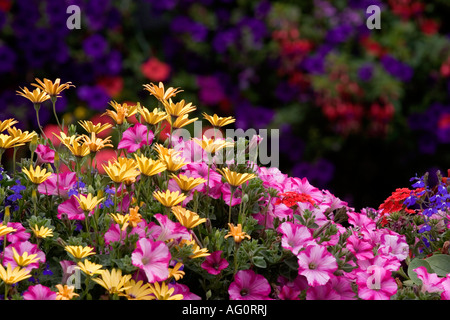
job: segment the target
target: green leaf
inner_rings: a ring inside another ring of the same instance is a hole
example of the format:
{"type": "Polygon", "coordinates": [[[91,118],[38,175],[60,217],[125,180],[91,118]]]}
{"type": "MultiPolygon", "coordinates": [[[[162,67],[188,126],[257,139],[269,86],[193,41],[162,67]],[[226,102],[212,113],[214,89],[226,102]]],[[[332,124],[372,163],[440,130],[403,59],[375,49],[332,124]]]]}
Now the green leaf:
{"type": "Polygon", "coordinates": [[[450,273],[450,257],[449,255],[441,254],[436,254],[424,260],[427,261],[438,276],[444,277],[448,274],[450,273]]]}
{"type": "Polygon", "coordinates": [[[412,271],[415,269],[422,266],[426,268],[429,273],[433,273],[435,272],[428,262],[427,261],[423,259],[415,258],[410,263],[408,267],[407,273],[410,279],[416,284],[421,285],[422,281],[418,278],[416,272],[412,271]]]}
{"type": "Polygon", "coordinates": [[[264,258],[265,257],[259,256],[255,256],[257,257],[253,257],[252,261],[255,266],[261,268],[266,268],[267,266],[267,264],[264,258]]]}

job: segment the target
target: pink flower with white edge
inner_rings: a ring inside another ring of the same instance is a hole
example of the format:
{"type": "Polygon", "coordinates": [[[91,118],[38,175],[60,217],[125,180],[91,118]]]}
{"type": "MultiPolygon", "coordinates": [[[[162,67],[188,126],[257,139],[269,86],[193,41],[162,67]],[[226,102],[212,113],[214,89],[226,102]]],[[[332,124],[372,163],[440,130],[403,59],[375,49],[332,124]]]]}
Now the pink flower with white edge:
{"type": "Polygon", "coordinates": [[[270,300],[269,295],[271,291],[271,286],[267,280],[264,276],[257,274],[252,270],[241,270],[236,273],[233,281],[230,285],[228,289],[230,300],[270,300]]]}
{"type": "Polygon", "coordinates": [[[450,277],[448,274],[446,277],[442,279],[441,286],[443,291],[441,294],[441,300],[450,300],[450,277]]]}
{"type": "Polygon", "coordinates": [[[27,290],[23,293],[23,296],[24,300],[56,300],[56,292],[54,292],[48,287],[39,284],[33,286],[29,286],[27,290]]]}
{"type": "Polygon", "coordinates": [[[356,272],[356,282],[358,286],[358,295],[361,299],[366,300],[389,300],[391,296],[397,293],[398,286],[392,275],[391,271],[385,269],[376,265],[371,265],[367,270],[361,271],[356,272]]]}
{"type": "Polygon", "coordinates": [[[418,278],[422,281],[421,292],[423,293],[427,292],[431,293],[436,292],[440,292],[444,291],[442,284],[445,278],[441,278],[435,273],[428,273],[428,270],[423,266],[413,269],[413,271],[416,272],[418,278]]]}
{"type": "Polygon", "coordinates": [[[19,256],[23,256],[26,252],[28,256],[35,254],[37,259],[35,262],[31,263],[24,267],[25,269],[30,271],[36,268],[39,268],[40,264],[46,262],[46,257],[43,251],[40,250],[37,245],[32,243],[28,241],[22,241],[24,242],[19,242],[8,245],[5,249],[3,256],[3,262],[6,266],[9,262],[13,268],[18,265],[14,258],[14,254],[13,249],[16,251],[19,256]]]}
{"type": "Polygon", "coordinates": [[[338,267],[335,257],[329,252],[325,246],[317,245],[308,245],[305,250],[302,251],[297,255],[299,268],[298,269],[298,274],[305,276],[310,286],[317,286],[326,284],[330,279],[334,271],[336,271],[338,267]]]}
{"type": "Polygon", "coordinates": [[[306,226],[286,221],[281,224],[278,228],[278,232],[282,233],[281,246],[285,249],[290,251],[297,256],[299,250],[311,244],[314,244],[315,242],[310,231],[306,226]]]}
{"type": "Polygon", "coordinates": [[[126,149],[127,153],[132,153],[136,151],[145,145],[149,145],[152,143],[154,136],[153,132],[148,130],[146,126],[139,123],[135,123],[133,127],[128,128],[123,134],[122,138],[117,147],[119,149],[126,149]]]}
{"type": "Polygon", "coordinates": [[[392,234],[384,234],[381,238],[381,244],[379,248],[379,251],[385,254],[389,254],[395,257],[401,261],[405,260],[409,254],[409,246],[406,241],[406,236],[402,235],[392,232],[392,234]]]}
{"type": "Polygon", "coordinates": [[[171,221],[167,216],[158,213],[154,215],[155,219],[159,222],[161,229],[156,239],[158,241],[165,241],[172,240],[179,241],[183,240],[191,241],[191,235],[188,229],[179,223],[171,221]]]}
{"type": "Polygon", "coordinates": [[[353,290],[352,285],[352,281],[348,278],[344,276],[332,276],[328,284],[331,284],[332,287],[335,292],[340,295],[340,300],[355,300],[357,299],[356,294],[353,290]]]}
{"type": "Polygon", "coordinates": [[[35,151],[38,157],[38,161],[41,163],[54,163],[55,151],[50,148],[49,146],[41,144],[38,144],[35,151]]]}
{"type": "Polygon", "coordinates": [[[376,223],[366,215],[361,213],[353,212],[347,212],[348,218],[348,222],[354,227],[360,229],[360,228],[364,228],[368,230],[372,230],[376,229],[376,223]]]}
{"type": "Polygon", "coordinates": [[[373,248],[372,244],[368,242],[354,234],[351,235],[351,236],[347,238],[347,249],[359,260],[364,260],[371,259],[374,257],[373,248]]]}
{"type": "Polygon", "coordinates": [[[136,247],[131,256],[133,265],[141,269],[145,272],[148,282],[152,283],[158,281],[163,281],[167,279],[169,275],[169,263],[171,259],[171,255],[169,249],[165,243],[161,241],[153,241],[143,238],[136,242],[136,247]]]}
{"type": "Polygon", "coordinates": [[[67,199],[69,191],[77,181],[76,174],[75,172],[65,172],[60,174],[56,174],[52,173],[49,178],[38,186],[39,193],[46,195],[60,196],[67,199]]]}

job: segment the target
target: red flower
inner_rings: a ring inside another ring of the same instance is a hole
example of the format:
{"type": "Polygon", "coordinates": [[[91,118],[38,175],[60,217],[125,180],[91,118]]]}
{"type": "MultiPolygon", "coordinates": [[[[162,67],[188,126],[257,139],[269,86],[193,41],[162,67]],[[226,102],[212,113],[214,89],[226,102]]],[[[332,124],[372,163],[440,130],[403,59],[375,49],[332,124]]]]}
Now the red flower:
{"type": "Polygon", "coordinates": [[[282,203],[288,207],[292,207],[296,205],[297,205],[298,202],[306,203],[307,202],[314,206],[315,202],[311,196],[307,194],[295,192],[293,191],[289,191],[288,192],[280,193],[279,196],[281,197],[276,200],[275,205],[278,205],[282,203]]]}
{"type": "Polygon", "coordinates": [[[123,78],[119,76],[115,76],[117,77],[103,77],[99,79],[98,78],[97,84],[101,87],[112,97],[117,97],[121,92],[123,88],[124,84],[123,78]]]}
{"type": "Polygon", "coordinates": [[[153,57],[144,62],[141,66],[141,71],[145,77],[154,82],[163,82],[167,80],[169,76],[171,69],[169,65],[161,61],[154,57],[153,57]]]}
{"type": "MultiPolygon", "coordinates": [[[[397,188],[384,202],[384,203],[379,206],[379,210],[381,210],[381,214],[383,217],[386,213],[390,213],[402,211],[411,214],[415,213],[415,211],[407,208],[404,204],[405,199],[412,195],[418,196],[420,192],[424,191],[424,188],[416,188],[415,190],[411,190],[407,188],[397,188]]],[[[385,225],[388,222],[384,216],[381,224],[385,225]]]]}

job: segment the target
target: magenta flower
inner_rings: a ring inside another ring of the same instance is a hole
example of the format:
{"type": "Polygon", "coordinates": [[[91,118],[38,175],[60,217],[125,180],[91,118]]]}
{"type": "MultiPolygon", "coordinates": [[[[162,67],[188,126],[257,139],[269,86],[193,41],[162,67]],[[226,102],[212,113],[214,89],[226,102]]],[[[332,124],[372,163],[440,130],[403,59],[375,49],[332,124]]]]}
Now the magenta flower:
{"type": "Polygon", "coordinates": [[[152,143],[154,136],[153,132],[148,130],[146,126],[139,123],[137,123],[132,127],[128,128],[123,134],[122,140],[119,143],[117,149],[126,149],[128,153],[134,152],[139,149],[144,145],[149,145],[152,143]]]}
{"type": "Polygon", "coordinates": [[[353,234],[347,239],[347,249],[354,254],[357,259],[360,260],[372,259],[374,257],[373,250],[373,246],[367,241],[358,237],[357,235],[353,234]]]}
{"type": "Polygon", "coordinates": [[[371,265],[367,270],[361,271],[356,272],[356,282],[358,286],[358,295],[361,299],[366,300],[389,300],[391,296],[396,293],[398,287],[396,281],[393,279],[391,271],[385,269],[376,265],[371,265]]]}
{"type": "Polygon", "coordinates": [[[296,255],[301,248],[305,247],[310,244],[314,244],[315,243],[309,230],[306,226],[286,221],[281,224],[278,228],[278,232],[282,233],[281,245],[283,248],[292,252],[296,255]]]}
{"type": "Polygon", "coordinates": [[[8,234],[7,237],[8,242],[12,243],[21,242],[28,240],[31,236],[31,235],[27,230],[21,223],[17,222],[9,222],[8,221],[7,226],[15,229],[17,230],[13,232],[8,234]]]}
{"type": "MultiPolygon", "coordinates": [[[[160,232],[157,236],[156,241],[167,241],[172,239],[176,241],[180,241],[183,239],[189,241],[191,240],[191,236],[188,229],[179,223],[171,221],[167,216],[160,214],[155,214],[154,217],[159,223],[161,228],[160,232]]],[[[157,234],[152,234],[153,238],[157,234]]]]}
{"type": "Polygon", "coordinates": [[[61,260],[60,263],[62,270],[62,278],[61,283],[67,283],[68,278],[75,272],[75,266],[76,266],[75,262],[68,260],[61,260]]]}
{"type": "Polygon", "coordinates": [[[268,281],[261,275],[256,274],[253,270],[241,270],[236,273],[234,280],[230,285],[228,289],[228,292],[231,300],[270,300],[269,295],[271,291],[271,287],[268,281]]]}
{"type": "Polygon", "coordinates": [[[56,292],[50,291],[52,290],[48,287],[39,284],[33,286],[29,286],[27,290],[23,293],[23,296],[24,300],[56,300],[56,292]]]}
{"type": "Polygon", "coordinates": [[[341,298],[339,294],[333,289],[331,282],[329,282],[324,285],[312,287],[309,287],[306,293],[306,300],[341,300],[341,298]]]}
{"type": "Polygon", "coordinates": [[[158,281],[163,281],[167,279],[169,275],[169,271],[168,269],[171,256],[169,249],[165,243],[161,241],[153,241],[143,238],[137,242],[136,247],[131,256],[133,265],[143,270],[147,276],[148,282],[152,283],[158,281]]]}
{"type": "Polygon", "coordinates": [[[209,273],[209,274],[216,275],[220,274],[221,270],[227,268],[229,264],[227,260],[221,257],[222,251],[215,251],[205,258],[205,260],[201,265],[201,267],[209,273]]]}
{"type": "Polygon", "coordinates": [[[421,292],[431,292],[429,293],[436,292],[442,292],[444,289],[442,285],[443,282],[445,278],[442,278],[438,277],[436,273],[428,273],[428,270],[424,267],[422,266],[412,270],[416,273],[418,278],[422,281],[421,292]]]}
{"type": "Polygon", "coordinates": [[[335,257],[329,252],[325,246],[317,245],[308,245],[306,249],[302,251],[297,255],[299,267],[298,271],[299,275],[305,276],[310,286],[315,286],[322,285],[326,284],[329,280],[334,271],[336,271],[338,266],[335,257]]]}
{"type": "Polygon", "coordinates": [[[191,292],[188,286],[175,282],[170,282],[168,285],[169,289],[174,288],[174,291],[172,295],[181,294],[183,295],[183,300],[201,300],[201,297],[191,292]]]}
{"type": "Polygon", "coordinates": [[[55,151],[53,150],[49,147],[47,145],[39,144],[36,149],[35,151],[38,157],[38,161],[41,163],[54,163],[54,161],[55,151]]]}
{"type": "Polygon", "coordinates": [[[3,262],[6,266],[9,262],[13,268],[18,266],[14,258],[13,247],[17,253],[21,256],[26,253],[30,255],[36,254],[37,261],[30,264],[24,267],[27,270],[31,270],[39,267],[41,263],[46,263],[46,257],[43,251],[40,250],[37,245],[32,243],[28,241],[24,241],[22,242],[18,242],[8,245],[5,249],[3,257],[3,262]]]}
{"type": "Polygon", "coordinates": [[[400,235],[395,233],[391,234],[384,234],[381,238],[381,244],[379,250],[382,253],[391,255],[395,257],[401,261],[405,260],[408,256],[409,252],[409,246],[406,241],[406,237],[404,235],[400,235]]]}
{"type": "Polygon", "coordinates": [[[113,223],[104,235],[105,244],[109,245],[114,242],[119,242],[121,239],[121,243],[124,244],[126,238],[133,234],[137,234],[140,239],[146,237],[149,232],[148,228],[150,227],[150,224],[147,224],[145,220],[142,220],[138,225],[129,232],[125,229],[126,230],[121,230],[120,224],[113,223]]]}
{"type": "Polygon", "coordinates": [[[75,196],[71,196],[68,200],[66,200],[59,205],[58,208],[58,212],[57,217],[62,220],[63,214],[66,215],[69,220],[84,220],[85,218],[84,211],[80,208],[79,203],[75,196]]]}
{"type": "Polygon", "coordinates": [[[38,190],[40,194],[49,195],[60,196],[64,198],[68,198],[68,193],[69,191],[77,181],[76,174],[75,172],[65,172],[57,175],[53,173],[49,178],[38,186],[38,190]]]}

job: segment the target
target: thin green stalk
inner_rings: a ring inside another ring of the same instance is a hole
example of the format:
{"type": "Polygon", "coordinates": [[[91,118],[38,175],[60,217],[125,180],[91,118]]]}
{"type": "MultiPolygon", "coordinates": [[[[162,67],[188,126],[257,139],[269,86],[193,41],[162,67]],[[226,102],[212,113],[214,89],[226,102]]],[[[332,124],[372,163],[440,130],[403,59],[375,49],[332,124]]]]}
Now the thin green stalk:
{"type": "Polygon", "coordinates": [[[56,112],[56,108],[55,106],[57,98],[56,96],[52,96],[51,99],[53,108],[53,112],[57,122],[58,126],[59,128],[60,126],[61,131],[64,131],[62,126],[61,125],[59,121],[59,119],[56,112]]]}
{"type": "Polygon", "coordinates": [[[233,187],[231,185],[230,187],[231,192],[230,197],[229,210],[228,223],[231,223],[231,212],[232,202],[234,191],[235,191],[233,187]]]}

